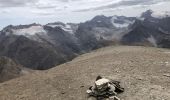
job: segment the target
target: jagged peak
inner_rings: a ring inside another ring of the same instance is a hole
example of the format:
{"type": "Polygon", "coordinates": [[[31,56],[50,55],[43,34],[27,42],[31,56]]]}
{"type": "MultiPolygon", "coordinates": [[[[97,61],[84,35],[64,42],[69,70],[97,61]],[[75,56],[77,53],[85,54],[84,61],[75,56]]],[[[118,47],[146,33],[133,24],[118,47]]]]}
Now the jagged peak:
{"type": "Polygon", "coordinates": [[[94,17],[91,21],[101,21],[112,18],[110,17],[108,17],[104,15],[98,15],[94,17]]]}
{"type": "Polygon", "coordinates": [[[153,12],[153,11],[149,9],[149,10],[146,11],[141,14],[141,18],[148,18],[153,16],[151,16],[153,12]]]}
{"type": "Polygon", "coordinates": [[[154,11],[149,9],[149,10],[146,11],[141,14],[140,19],[141,19],[145,20],[143,19],[154,18],[160,18],[158,19],[168,17],[170,16],[170,12],[168,11],[154,11]]]}
{"type": "Polygon", "coordinates": [[[26,36],[31,35],[35,35],[37,33],[46,33],[46,32],[43,27],[43,25],[34,23],[26,25],[14,25],[16,26],[12,25],[9,25],[2,30],[2,32],[6,35],[14,34],[15,35],[25,35],[26,36]]]}
{"type": "Polygon", "coordinates": [[[47,26],[54,25],[58,25],[65,26],[65,23],[58,21],[56,22],[54,22],[46,24],[47,26]]]}
{"type": "Polygon", "coordinates": [[[33,23],[32,24],[20,25],[9,25],[2,29],[3,32],[14,29],[16,30],[19,29],[23,29],[28,28],[32,26],[43,26],[41,24],[33,23]]]}

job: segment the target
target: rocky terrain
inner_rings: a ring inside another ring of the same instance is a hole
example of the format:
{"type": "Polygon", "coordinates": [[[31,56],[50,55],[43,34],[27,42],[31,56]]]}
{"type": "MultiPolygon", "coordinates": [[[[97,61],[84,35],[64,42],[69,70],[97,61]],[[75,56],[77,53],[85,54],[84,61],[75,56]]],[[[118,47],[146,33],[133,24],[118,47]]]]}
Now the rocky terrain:
{"type": "Polygon", "coordinates": [[[101,75],[105,77],[120,81],[122,86],[125,88],[125,92],[117,96],[123,100],[170,100],[170,50],[152,47],[128,46],[112,46],[110,47],[102,48],[86,54],[80,56],[71,61],[55,67],[51,69],[39,72],[35,72],[0,84],[0,99],[3,100],[88,100],[87,96],[86,91],[93,83],[98,75],[101,75]]]}
{"type": "Polygon", "coordinates": [[[47,69],[70,60],[76,56],[76,53],[80,53],[79,46],[76,45],[79,45],[75,43],[76,39],[70,34],[66,32],[59,27],[53,28],[48,26],[44,26],[37,24],[32,24],[30,25],[10,26],[7,27],[3,29],[0,35],[0,55],[2,56],[6,56],[13,59],[15,61],[28,68],[35,69],[47,69]]]}

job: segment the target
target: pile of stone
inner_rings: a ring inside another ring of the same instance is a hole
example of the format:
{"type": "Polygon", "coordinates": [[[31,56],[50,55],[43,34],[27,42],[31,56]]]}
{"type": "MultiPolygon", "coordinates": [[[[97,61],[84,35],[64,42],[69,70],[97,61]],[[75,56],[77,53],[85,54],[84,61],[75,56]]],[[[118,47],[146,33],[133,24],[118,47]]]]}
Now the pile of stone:
{"type": "Polygon", "coordinates": [[[98,100],[103,100],[107,98],[111,99],[112,100],[120,100],[117,96],[117,94],[124,92],[124,87],[123,89],[120,85],[120,83],[121,82],[110,79],[104,78],[100,76],[99,75],[96,79],[96,80],[93,86],[90,87],[87,91],[87,92],[89,96],[90,97],[94,97],[98,100]]]}

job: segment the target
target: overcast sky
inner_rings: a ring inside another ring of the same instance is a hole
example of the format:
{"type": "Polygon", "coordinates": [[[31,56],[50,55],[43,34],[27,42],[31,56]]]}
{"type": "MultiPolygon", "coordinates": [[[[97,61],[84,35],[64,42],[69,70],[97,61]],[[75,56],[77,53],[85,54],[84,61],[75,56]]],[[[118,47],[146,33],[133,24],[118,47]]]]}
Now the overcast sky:
{"type": "Polygon", "coordinates": [[[45,24],[49,22],[61,21],[64,22],[77,22],[75,23],[82,22],[88,20],[97,15],[99,15],[103,14],[107,16],[117,15],[134,16],[139,16],[139,14],[148,9],[151,9],[158,12],[169,11],[170,11],[170,0],[0,0],[0,28],[1,28],[10,24],[16,25],[17,24],[27,24],[35,22],[36,23],[45,24]]]}

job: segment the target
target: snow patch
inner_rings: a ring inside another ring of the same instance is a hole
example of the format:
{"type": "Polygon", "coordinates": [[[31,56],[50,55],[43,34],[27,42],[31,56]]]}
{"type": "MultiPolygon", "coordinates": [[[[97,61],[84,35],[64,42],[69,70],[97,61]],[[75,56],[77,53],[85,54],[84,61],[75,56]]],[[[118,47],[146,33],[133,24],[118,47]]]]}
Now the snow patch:
{"type": "Polygon", "coordinates": [[[46,34],[46,32],[43,27],[44,26],[32,26],[28,28],[18,29],[12,29],[13,34],[18,35],[31,36],[35,35],[36,34],[46,34]]]}
{"type": "Polygon", "coordinates": [[[120,28],[127,28],[129,25],[134,23],[136,21],[130,21],[126,19],[122,20],[125,22],[123,23],[116,23],[115,20],[117,20],[117,16],[113,16],[111,20],[112,23],[115,27],[120,28]]]}
{"type": "Polygon", "coordinates": [[[101,23],[101,21],[96,21],[99,23],[101,23]]]}
{"type": "Polygon", "coordinates": [[[163,29],[159,27],[158,30],[165,34],[169,35],[170,33],[167,31],[166,31],[163,29]]]}
{"type": "Polygon", "coordinates": [[[74,34],[74,33],[70,25],[66,24],[65,26],[57,24],[58,25],[46,25],[52,27],[52,28],[59,27],[66,32],[71,33],[69,34],[74,34]]]}
{"type": "Polygon", "coordinates": [[[62,25],[57,25],[59,24],[55,25],[49,24],[51,25],[46,25],[52,27],[52,28],[59,27],[65,27],[62,25]]]}
{"type": "Polygon", "coordinates": [[[62,28],[63,30],[71,34],[75,34],[74,33],[70,25],[66,24],[66,26],[62,28]]]}
{"type": "Polygon", "coordinates": [[[115,27],[121,28],[126,27],[128,27],[130,25],[127,23],[122,24],[114,23],[113,23],[115,27]]]}
{"type": "Polygon", "coordinates": [[[155,39],[152,35],[148,38],[146,39],[151,43],[156,47],[157,47],[157,44],[155,39]]]}
{"type": "Polygon", "coordinates": [[[146,19],[142,17],[137,17],[138,20],[143,21],[146,19]]]}

